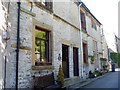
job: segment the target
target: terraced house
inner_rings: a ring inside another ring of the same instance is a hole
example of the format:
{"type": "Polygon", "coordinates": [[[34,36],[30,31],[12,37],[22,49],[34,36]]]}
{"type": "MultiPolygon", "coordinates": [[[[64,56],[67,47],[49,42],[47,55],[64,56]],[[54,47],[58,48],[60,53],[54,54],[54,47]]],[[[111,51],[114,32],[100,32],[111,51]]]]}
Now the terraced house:
{"type": "Polygon", "coordinates": [[[108,49],[106,41],[103,33],[103,29],[102,25],[97,19],[90,11],[83,2],[82,4],[81,2],[80,14],[81,12],[81,25],[82,35],[83,55],[83,74],[84,72],[83,76],[88,75],[88,73],[90,70],[93,71],[96,69],[100,70],[100,69],[104,68],[102,67],[103,65],[103,61],[100,59],[105,58],[106,58],[107,61],[108,59],[108,52],[107,48],[108,49]]]}
{"type": "Polygon", "coordinates": [[[51,1],[42,0],[34,2],[27,0],[23,2],[11,2],[13,1],[5,2],[0,0],[0,19],[1,17],[0,25],[0,58],[1,62],[0,69],[0,88],[32,88],[36,86],[42,87],[46,87],[54,84],[58,74],[59,66],[62,65],[64,76],[65,82],[69,82],[72,80],[78,80],[84,77],[85,78],[87,77],[86,73],[95,68],[101,68],[100,61],[100,57],[102,57],[102,47],[101,30],[102,32],[101,24],[90,12],[85,5],[77,0],[68,0],[65,2],[58,2],[53,0],[51,1]],[[90,64],[91,56],[95,56],[95,60],[94,64],[90,64]]]}

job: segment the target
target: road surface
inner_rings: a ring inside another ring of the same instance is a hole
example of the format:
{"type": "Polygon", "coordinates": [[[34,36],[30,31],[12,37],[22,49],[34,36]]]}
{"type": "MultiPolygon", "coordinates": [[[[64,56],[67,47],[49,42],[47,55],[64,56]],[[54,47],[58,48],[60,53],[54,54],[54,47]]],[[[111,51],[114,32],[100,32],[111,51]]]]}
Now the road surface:
{"type": "MultiPolygon", "coordinates": [[[[119,84],[120,80],[120,72],[116,71],[117,72],[111,72],[107,74],[101,78],[96,80],[93,82],[92,82],[89,84],[83,87],[84,88],[102,88],[100,89],[105,88],[110,88],[108,89],[113,88],[119,88],[120,87],[120,82],[119,84]],[[119,79],[119,80],[118,81],[118,79],[119,79]]],[[[120,89],[117,89],[119,90],[120,90],[120,89]]],[[[79,89],[78,88],[78,90],[79,90],[79,89]]],[[[81,90],[81,89],[80,88],[80,90],[81,90]]]]}

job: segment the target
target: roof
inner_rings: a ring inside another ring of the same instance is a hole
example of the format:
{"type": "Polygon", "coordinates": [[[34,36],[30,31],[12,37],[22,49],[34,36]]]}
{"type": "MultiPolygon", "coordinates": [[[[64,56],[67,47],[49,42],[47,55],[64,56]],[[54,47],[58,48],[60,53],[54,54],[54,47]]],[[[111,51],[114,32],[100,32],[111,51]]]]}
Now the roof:
{"type": "Polygon", "coordinates": [[[102,25],[98,20],[90,11],[83,2],[80,2],[82,7],[95,19],[100,25],[102,25]]]}

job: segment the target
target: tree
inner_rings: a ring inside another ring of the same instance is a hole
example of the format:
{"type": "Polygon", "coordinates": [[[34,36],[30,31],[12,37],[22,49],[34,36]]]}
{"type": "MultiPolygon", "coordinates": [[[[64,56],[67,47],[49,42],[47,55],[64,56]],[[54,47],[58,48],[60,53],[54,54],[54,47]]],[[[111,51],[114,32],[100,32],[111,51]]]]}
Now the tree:
{"type": "Polygon", "coordinates": [[[120,53],[110,53],[110,57],[113,61],[114,62],[118,64],[119,67],[120,65],[120,53]]]}

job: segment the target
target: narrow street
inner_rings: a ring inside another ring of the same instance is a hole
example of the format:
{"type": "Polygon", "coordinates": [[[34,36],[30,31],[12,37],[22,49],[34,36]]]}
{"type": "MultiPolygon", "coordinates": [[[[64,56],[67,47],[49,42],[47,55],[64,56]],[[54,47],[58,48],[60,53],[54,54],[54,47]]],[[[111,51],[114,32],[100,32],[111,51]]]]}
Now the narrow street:
{"type": "MultiPolygon", "coordinates": [[[[119,81],[120,81],[118,77],[120,76],[120,72],[116,72],[118,71],[114,72],[111,72],[105,76],[99,79],[98,79],[95,81],[81,88],[119,88],[120,86],[119,85],[119,81]]],[[[78,90],[79,90],[79,89],[78,88],[78,90]]]]}

